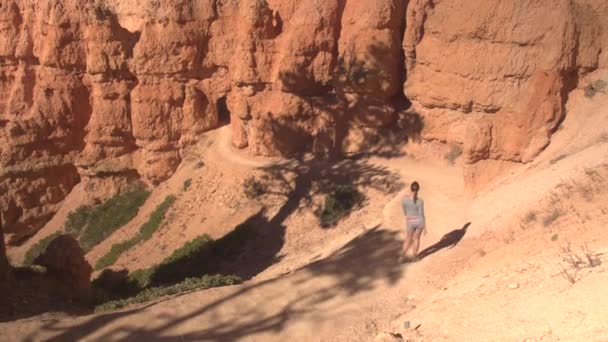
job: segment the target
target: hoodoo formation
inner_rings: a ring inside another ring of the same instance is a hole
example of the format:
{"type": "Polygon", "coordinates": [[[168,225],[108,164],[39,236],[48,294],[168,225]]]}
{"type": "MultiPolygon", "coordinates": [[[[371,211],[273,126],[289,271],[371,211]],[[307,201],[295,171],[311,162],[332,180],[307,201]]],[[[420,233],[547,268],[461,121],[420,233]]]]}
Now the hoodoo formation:
{"type": "Polygon", "coordinates": [[[231,124],[234,145],[256,155],[289,156],[301,151],[320,154],[365,152],[381,137],[385,129],[398,128],[426,141],[462,148],[466,182],[473,189],[511,165],[530,162],[546,147],[565,114],[564,103],[581,76],[608,65],[608,4],[602,0],[483,1],[377,0],[287,1],[283,0],[201,1],[49,1],[1,0],[0,7],[0,202],[5,218],[5,232],[16,240],[32,235],[50,219],[76,184],[82,183],[90,196],[106,196],[136,177],[154,185],[170,177],[182,160],[184,149],[197,142],[201,133],[227,123],[231,124]]]}

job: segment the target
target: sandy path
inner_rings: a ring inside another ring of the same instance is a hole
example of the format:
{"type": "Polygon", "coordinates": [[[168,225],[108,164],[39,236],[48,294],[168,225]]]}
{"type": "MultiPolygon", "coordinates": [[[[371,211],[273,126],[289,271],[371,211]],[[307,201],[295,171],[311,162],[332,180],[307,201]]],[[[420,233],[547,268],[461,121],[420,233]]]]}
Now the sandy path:
{"type": "MultiPolygon", "coordinates": [[[[400,205],[401,191],[379,212],[370,212],[365,220],[372,222],[382,218],[381,226],[365,230],[354,229],[339,240],[344,243],[330,243],[320,254],[329,256],[282,277],[266,279],[262,276],[241,285],[191,293],[140,308],[126,311],[64,320],[42,322],[33,320],[0,327],[10,336],[28,336],[26,340],[39,340],[55,336],[57,340],[96,340],[113,341],[154,339],[159,340],[257,340],[340,341],[367,340],[388,324],[387,317],[396,317],[417,300],[436,290],[430,285],[432,276],[426,272],[427,265],[449,253],[440,252],[415,264],[403,265],[397,263],[403,220],[400,205]]],[[[458,169],[426,165],[403,158],[389,159],[374,159],[373,163],[398,170],[406,184],[415,179],[422,184],[422,196],[425,200],[429,233],[423,240],[422,248],[435,242],[443,235],[465,224],[462,177],[458,169]]],[[[244,156],[230,147],[225,127],[219,131],[219,142],[213,153],[224,160],[239,166],[261,167],[273,162],[244,156]]]]}
{"type": "Polygon", "coordinates": [[[247,155],[236,149],[232,144],[231,129],[230,125],[226,125],[216,130],[215,134],[213,135],[217,141],[214,145],[211,151],[213,157],[221,162],[253,168],[269,167],[281,159],[276,158],[256,157],[255,158],[247,155]]]}

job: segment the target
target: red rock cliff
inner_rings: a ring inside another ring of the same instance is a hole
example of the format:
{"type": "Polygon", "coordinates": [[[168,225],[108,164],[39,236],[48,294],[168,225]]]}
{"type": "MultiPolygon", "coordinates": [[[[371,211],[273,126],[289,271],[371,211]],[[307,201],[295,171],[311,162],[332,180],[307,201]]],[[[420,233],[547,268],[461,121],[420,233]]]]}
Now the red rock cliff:
{"type": "Polygon", "coordinates": [[[422,128],[421,137],[464,146],[468,183],[479,182],[479,168],[497,168],[504,162],[530,162],[549,142],[550,136],[564,115],[564,104],[580,73],[608,66],[606,23],[607,6],[603,0],[478,1],[446,0],[355,0],[295,1],[275,0],[67,1],[0,0],[0,204],[7,217],[7,232],[25,236],[34,233],[50,218],[75,184],[82,182],[89,191],[140,177],[154,184],[169,177],[180,162],[184,148],[197,141],[199,134],[230,120],[235,145],[257,154],[286,155],[309,149],[319,153],[362,151],[378,138],[379,129],[394,125],[399,117],[419,117],[411,131],[422,128]]]}

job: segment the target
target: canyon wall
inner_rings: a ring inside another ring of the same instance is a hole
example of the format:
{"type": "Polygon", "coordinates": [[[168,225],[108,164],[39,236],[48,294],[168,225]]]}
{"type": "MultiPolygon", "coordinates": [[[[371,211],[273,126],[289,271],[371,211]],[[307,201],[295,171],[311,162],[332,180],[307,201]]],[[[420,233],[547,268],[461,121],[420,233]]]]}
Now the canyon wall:
{"type": "Polygon", "coordinates": [[[446,1],[414,0],[408,5],[406,37],[404,41],[408,75],[404,94],[412,101],[412,110],[422,114],[425,124],[423,138],[462,144],[464,152],[466,182],[470,185],[481,185],[510,163],[530,162],[549,144],[551,133],[555,131],[565,114],[564,108],[568,93],[576,87],[580,75],[596,69],[608,67],[608,38],[606,20],[608,5],[605,1],[589,0],[566,1],[562,0],[524,1],[446,1]]]}
{"type": "Polygon", "coordinates": [[[55,212],[75,185],[82,183],[88,194],[99,195],[116,190],[132,179],[140,178],[153,185],[167,179],[180,163],[185,149],[196,142],[203,131],[230,123],[235,146],[260,155],[290,155],[304,151],[327,154],[369,151],[382,140],[384,129],[397,129],[428,141],[438,141],[463,147],[467,181],[471,186],[485,183],[505,164],[530,162],[549,142],[550,136],[562,119],[568,92],[576,86],[579,75],[608,65],[606,23],[607,5],[601,0],[480,1],[466,0],[311,0],[218,0],[124,1],[118,0],[52,1],[0,0],[0,205],[7,221],[6,230],[15,240],[35,233],[55,212]]]}

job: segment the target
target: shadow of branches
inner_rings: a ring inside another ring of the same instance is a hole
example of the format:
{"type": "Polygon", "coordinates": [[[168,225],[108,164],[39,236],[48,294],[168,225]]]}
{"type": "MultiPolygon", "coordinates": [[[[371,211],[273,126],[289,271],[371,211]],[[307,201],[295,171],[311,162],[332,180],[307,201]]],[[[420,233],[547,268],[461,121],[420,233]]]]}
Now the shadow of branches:
{"type": "MultiPolygon", "coordinates": [[[[394,77],[381,68],[389,48],[375,45],[368,48],[372,60],[358,59],[336,61],[336,77],[316,91],[301,93],[301,99],[313,109],[312,116],[322,117],[328,125],[312,134],[308,121],[297,122],[294,118],[286,119],[277,114],[269,127],[276,148],[284,154],[298,156],[261,169],[263,176],[258,180],[266,190],[264,196],[277,196],[283,202],[277,210],[263,210],[242,223],[254,232],[243,239],[233,239],[228,243],[220,242],[209,250],[200,251],[201,260],[208,256],[206,263],[167,264],[162,272],[172,272],[171,268],[192,269],[198,274],[210,273],[235,274],[244,279],[251,279],[279,261],[279,254],[285,243],[286,219],[296,211],[314,207],[316,199],[331,193],[339,186],[368,187],[388,194],[398,192],[403,186],[398,173],[373,163],[370,157],[379,156],[389,158],[403,155],[403,145],[410,139],[417,139],[424,126],[422,118],[410,109],[410,102],[404,97],[402,86],[404,75],[397,76],[399,86],[388,94],[378,95],[374,89],[380,89],[394,77]],[[339,158],[350,140],[354,140],[360,147],[346,158],[339,158]],[[296,154],[311,149],[316,156],[296,154]],[[353,139],[353,128],[358,135],[353,139]]],[[[95,316],[70,327],[60,327],[57,321],[45,323],[41,330],[55,335],[54,341],[87,339],[93,336],[99,340],[132,341],[148,340],[161,341],[230,341],[265,332],[279,332],[290,322],[315,311],[315,315],[332,314],[329,304],[336,296],[351,296],[371,290],[380,282],[395,284],[402,276],[403,266],[396,262],[401,243],[396,233],[376,228],[363,233],[326,258],[309,265],[289,276],[247,283],[202,296],[198,294],[186,295],[201,301],[186,311],[169,311],[161,304],[138,309],[95,316]],[[198,327],[185,334],[176,334],[173,330],[184,324],[192,325],[195,321],[198,327]],[[144,320],[130,320],[127,325],[121,319],[145,312],[144,320]],[[322,305],[327,307],[326,312],[318,309],[322,305]],[[297,293],[288,290],[298,286],[297,293]],[[266,302],[275,304],[265,307],[266,302]]],[[[310,81],[305,67],[293,72],[281,73],[279,77],[284,85],[296,89],[310,81]]],[[[176,276],[174,282],[186,277],[190,273],[176,276]]]]}
{"type": "MultiPolygon", "coordinates": [[[[46,322],[39,331],[56,334],[50,341],[93,339],[108,341],[172,341],[176,340],[191,341],[233,341],[259,334],[276,333],[284,330],[290,322],[305,319],[321,319],[334,316],[342,309],[341,302],[347,298],[370,290],[382,283],[393,285],[403,276],[404,268],[395,258],[400,248],[398,233],[376,227],[362,233],[327,257],[307,266],[288,276],[244,284],[213,295],[188,294],[192,296],[180,302],[196,303],[176,311],[166,304],[158,303],[142,308],[94,316],[81,323],[63,327],[59,321],[46,322]],[[189,327],[186,332],[176,333],[179,327],[189,327]],[[132,315],[141,315],[147,319],[132,319],[132,315]]],[[[36,341],[35,332],[26,341],[36,341]]]]}
{"type": "Polygon", "coordinates": [[[297,85],[311,83],[311,76],[307,68],[298,67],[280,72],[279,78],[285,90],[306,104],[306,110],[297,117],[290,116],[286,118],[279,112],[272,115],[271,129],[275,146],[283,155],[292,155],[296,152],[311,150],[318,155],[369,154],[393,157],[401,155],[400,148],[409,141],[418,139],[424,126],[423,117],[411,109],[411,102],[404,96],[403,85],[405,78],[405,70],[401,67],[396,67],[390,47],[383,43],[373,43],[368,46],[365,52],[350,51],[337,59],[332,79],[323,84],[316,84],[313,91],[308,86],[302,89],[297,85]],[[309,125],[304,122],[314,116],[315,121],[324,123],[311,134],[309,125]]]}
{"type": "Polygon", "coordinates": [[[249,239],[242,239],[243,246],[232,246],[230,250],[237,250],[242,252],[231,256],[230,260],[225,259],[220,265],[219,273],[237,275],[244,279],[249,279],[260,273],[273,264],[281,260],[277,256],[284,244],[286,227],[284,223],[287,218],[295,212],[302,209],[309,209],[314,207],[316,198],[328,195],[338,187],[346,185],[361,188],[372,188],[387,194],[395,193],[402,189],[404,185],[400,178],[399,174],[385,167],[372,163],[368,157],[360,156],[336,160],[322,158],[311,156],[306,156],[301,158],[282,161],[261,169],[263,175],[258,181],[265,190],[264,196],[275,196],[284,200],[284,204],[270,217],[266,211],[260,212],[247,220],[246,225],[255,229],[255,234],[249,239]]]}

